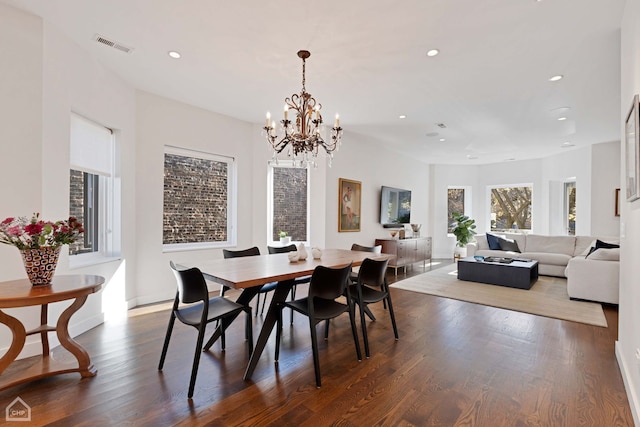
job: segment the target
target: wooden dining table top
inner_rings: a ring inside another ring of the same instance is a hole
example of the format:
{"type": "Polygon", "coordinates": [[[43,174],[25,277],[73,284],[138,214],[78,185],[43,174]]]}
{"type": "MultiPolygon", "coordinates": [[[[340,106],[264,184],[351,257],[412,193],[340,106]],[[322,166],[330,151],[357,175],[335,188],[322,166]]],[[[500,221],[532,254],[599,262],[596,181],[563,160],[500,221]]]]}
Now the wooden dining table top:
{"type": "Polygon", "coordinates": [[[324,249],[320,259],[313,259],[309,250],[308,258],[304,261],[290,262],[288,258],[289,253],[273,254],[201,261],[197,263],[179,263],[180,266],[189,268],[197,266],[206,278],[231,288],[242,289],[261,285],[267,283],[294,279],[300,277],[311,275],[316,267],[320,265],[333,268],[343,267],[351,263],[354,266],[359,266],[367,258],[378,260],[390,259],[392,255],[339,249],[324,249]]]}

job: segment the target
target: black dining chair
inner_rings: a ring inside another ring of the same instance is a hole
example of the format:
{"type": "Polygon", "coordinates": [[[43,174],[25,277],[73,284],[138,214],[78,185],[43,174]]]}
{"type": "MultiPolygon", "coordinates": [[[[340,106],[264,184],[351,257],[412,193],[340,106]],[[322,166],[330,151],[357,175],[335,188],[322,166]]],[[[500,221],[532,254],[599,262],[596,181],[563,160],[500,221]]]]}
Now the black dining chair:
{"type": "Polygon", "coordinates": [[[313,359],[317,387],[321,387],[321,378],[318,349],[316,325],[322,321],[326,321],[325,340],[328,336],[328,321],[348,311],[358,360],[362,361],[362,356],[355,323],[355,312],[352,298],[350,297],[348,284],[351,265],[337,269],[320,266],[315,268],[310,280],[308,296],[304,298],[281,304],[279,308],[276,341],[275,361],[278,362],[282,329],[282,308],[288,307],[308,317],[311,335],[313,359]],[[346,305],[336,300],[347,293],[346,305]]]}
{"type": "MultiPolygon", "coordinates": [[[[227,317],[236,316],[242,311],[246,311],[246,318],[245,335],[247,339],[249,348],[249,355],[253,350],[252,322],[251,309],[220,296],[209,298],[208,289],[204,277],[199,269],[193,268],[182,270],[178,270],[172,261],[170,266],[177,280],[177,291],[174,301],[159,363],[158,370],[162,371],[165,360],[174,324],[176,319],[186,325],[194,327],[198,330],[198,335],[193,362],[188,394],[190,400],[193,395],[200,357],[203,350],[204,336],[207,324],[211,322],[221,320],[225,327],[224,322],[227,317]]],[[[223,330],[221,336],[221,348],[225,349],[225,335],[223,330]]]]}
{"type": "MultiPolygon", "coordinates": [[[[297,250],[296,244],[292,244],[287,246],[268,246],[269,255],[270,254],[285,253],[292,252],[297,250]]],[[[295,300],[296,290],[296,286],[299,284],[305,284],[310,282],[311,276],[303,276],[305,277],[296,278],[293,286],[291,290],[291,300],[295,300]]],[[[293,315],[294,311],[292,309],[290,319],[290,323],[293,324],[293,315]]]]}
{"type": "Polygon", "coordinates": [[[386,302],[391,320],[395,338],[397,341],[399,337],[392,303],[386,276],[388,260],[377,261],[368,258],[363,261],[360,267],[356,283],[349,286],[350,291],[349,295],[359,307],[361,324],[365,348],[366,358],[370,357],[369,344],[364,313],[368,312],[367,305],[382,301],[386,302]]]}
{"type": "MultiPolygon", "coordinates": [[[[351,249],[353,251],[368,252],[373,253],[380,254],[382,250],[382,245],[371,246],[364,246],[353,243],[351,249]]],[[[350,277],[351,281],[355,284],[357,282],[358,274],[358,270],[353,268],[350,277]]],[[[376,319],[372,312],[367,308],[365,308],[365,312],[370,319],[375,321],[376,319]]],[[[386,302],[384,302],[384,307],[386,310],[386,302]]]]}
{"type": "MultiPolygon", "coordinates": [[[[233,250],[223,249],[223,258],[230,258],[252,256],[256,256],[260,255],[259,248],[254,246],[250,248],[242,250],[233,250]]],[[[260,305],[260,295],[263,295],[263,303],[262,310],[260,314],[264,311],[264,307],[266,303],[266,294],[271,291],[274,290],[277,285],[277,282],[273,282],[262,285],[256,295],[256,299],[255,316],[258,317],[258,312],[260,305]]],[[[222,290],[222,296],[226,290],[222,290]]]]}

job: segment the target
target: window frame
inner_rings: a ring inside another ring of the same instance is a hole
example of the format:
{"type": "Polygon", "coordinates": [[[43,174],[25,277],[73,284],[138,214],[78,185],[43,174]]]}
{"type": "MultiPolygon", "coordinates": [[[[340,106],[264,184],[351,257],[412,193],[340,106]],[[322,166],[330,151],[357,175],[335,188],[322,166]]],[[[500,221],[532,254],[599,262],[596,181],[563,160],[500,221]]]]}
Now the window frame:
{"type": "Polygon", "coordinates": [[[167,154],[226,163],[227,165],[227,193],[228,197],[227,208],[227,240],[218,242],[198,242],[176,243],[162,243],[162,249],[163,253],[222,248],[235,246],[237,241],[237,160],[233,157],[187,148],[169,145],[165,145],[163,153],[163,183],[162,187],[163,201],[162,215],[164,218],[164,169],[165,155],[167,154]]]}
{"type": "Polygon", "coordinates": [[[304,243],[307,247],[310,243],[310,236],[311,230],[310,226],[311,200],[311,194],[310,190],[311,186],[311,170],[308,164],[301,168],[295,165],[295,161],[291,160],[268,161],[267,186],[267,240],[269,246],[276,246],[280,245],[280,240],[273,240],[274,231],[273,228],[274,204],[274,197],[273,193],[274,189],[273,183],[274,175],[274,168],[284,168],[307,169],[307,199],[306,232],[307,241],[296,241],[292,240],[291,243],[296,244],[304,243]]]}
{"type": "MultiPolygon", "coordinates": [[[[113,129],[75,113],[71,113],[70,127],[73,126],[73,121],[79,119],[109,132],[108,143],[109,170],[104,174],[98,173],[89,166],[80,164],[69,164],[69,171],[75,170],[97,176],[98,186],[97,208],[98,212],[98,249],[92,252],[73,254],[69,253],[69,268],[73,269],[112,261],[119,258],[119,248],[115,246],[114,235],[120,232],[119,213],[119,202],[116,196],[116,163],[117,141],[113,129]]],[[[70,137],[70,152],[73,151],[73,144],[70,137]]]]}

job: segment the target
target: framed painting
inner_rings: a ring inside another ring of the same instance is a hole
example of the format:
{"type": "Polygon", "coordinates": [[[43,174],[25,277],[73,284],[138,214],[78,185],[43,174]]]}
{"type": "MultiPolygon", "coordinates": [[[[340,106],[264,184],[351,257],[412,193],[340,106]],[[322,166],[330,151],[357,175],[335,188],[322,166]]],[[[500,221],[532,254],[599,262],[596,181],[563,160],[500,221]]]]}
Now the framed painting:
{"type": "Polygon", "coordinates": [[[614,215],[616,216],[620,216],[620,188],[616,188],[615,191],[615,200],[614,215]]]}
{"type": "Polygon", "coordinates": [[[640,198],[640,184],[638,180],[640,148],[639,123],[639,96],[635,94],[631,108],[625,122],[625,146],[626,178],[626,201],[632,201],[640,198]]]}
{"type": "Polygon", "coordinates": [[[339,199],[338,228],[339,232],[360,232],[361,212],[361,182],[340,178],[338,195],[339,199]]]}

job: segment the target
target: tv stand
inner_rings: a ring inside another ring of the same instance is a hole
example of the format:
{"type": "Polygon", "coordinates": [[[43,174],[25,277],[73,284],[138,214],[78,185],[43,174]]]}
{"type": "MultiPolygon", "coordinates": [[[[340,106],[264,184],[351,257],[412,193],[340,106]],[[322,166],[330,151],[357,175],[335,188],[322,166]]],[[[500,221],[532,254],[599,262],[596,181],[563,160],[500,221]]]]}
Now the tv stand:
{"type": "Polygon", "coordinates": [[[431,269],[432,247],[432,237],[413,237],[415,238],[397,239],[375,239],[375,245],[382,245],[382,253],[390,254],[394,256],[389,261],[388,268],[394,268],[396,276],[398,268],[403,268],[406,274],[406,266],[412,266],[415,262],[423,261],[423,268],[426,268],[426,260],[430,260],[430,267],[431,269]]]}

